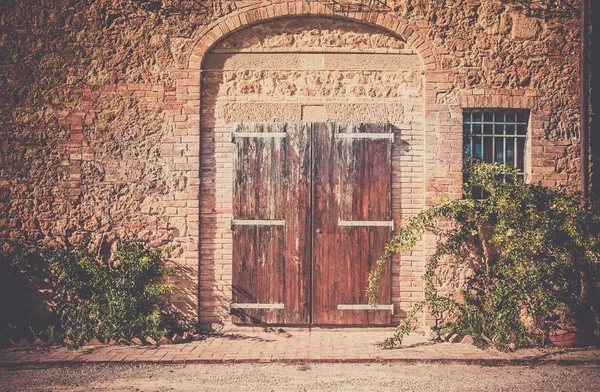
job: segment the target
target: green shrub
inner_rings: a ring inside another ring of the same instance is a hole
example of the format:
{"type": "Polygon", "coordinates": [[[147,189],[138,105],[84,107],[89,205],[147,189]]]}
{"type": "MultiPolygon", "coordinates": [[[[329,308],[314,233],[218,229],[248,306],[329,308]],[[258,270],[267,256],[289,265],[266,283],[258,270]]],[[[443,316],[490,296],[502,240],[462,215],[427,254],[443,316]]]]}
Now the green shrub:
{"type": "Polygon", "coordinates": [[[135,240],[118,242],[112,258],[107,263],[102,260],[102,255],[90,246],[90,242],[86,239],[74,245],[39,245],[32,243],[25,245],[21,242],[14,242],[4,247],[12,250],[5,253],[2,262],[8,265],[18,265],[21,273],[27,275],[36,266],[44,271],[37,280],[38,287],[44,281],[49,282],[51,287],[50,307],[59,318],[60,333],[69,347],[78,347],[85,341],[96,337],[100,339],[114,339],[152,336],[155,340],[178,327],[178,318],[167,302],[165,296],[170,290],[170,285],[163,282],[165,277],[176,273],[175,269],[164,265],[165,248],[149,249],[141,242],[135,240]]]}
{"type": "Polygon", "coordinates": [[[382,344],[387,348],[401,343],[404,336],[412,331],[417,314],[425,309],[442,321],[441,330],[464,335],[472,335],[478,343],[485,343],[484,336],[490,338],[499,349],[506,349],[545,344],[550,331],[574,324],[581,330],[590,333],[598,330],[600,267],[600,245],[598,234],[600,219],[594,209],[577,198],[539,184],[527,184],[519,178],[515,169],[498,164],[481,164],[471,169],[462,200],[447,201],[423,211],[412,219],[392,238],[371,274],[367,291],[371,303],[375,303],[378,283],[383,266],[392,255],[413,248],[426,232],[434,232],[440,236],[435,253],[427,261],[424,275],[425,299],[414,307],[392,337],[382,344]],[[442,259],[469,266],[473,273],[457,296],[451,293],[440,293],[436,284],[436,273],[442,259]],[[489,196],[484,199],[474,199],[471,189],[482,188],[489,196]],[[438,221],[450,221],[446,228],[439,228],[438,221]]]}

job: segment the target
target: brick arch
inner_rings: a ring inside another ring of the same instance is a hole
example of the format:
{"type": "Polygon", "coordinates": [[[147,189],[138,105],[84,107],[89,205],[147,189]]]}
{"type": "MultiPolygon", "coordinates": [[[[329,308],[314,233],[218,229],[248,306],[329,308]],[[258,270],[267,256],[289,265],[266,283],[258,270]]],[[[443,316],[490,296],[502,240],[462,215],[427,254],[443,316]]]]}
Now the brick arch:
{"type": "Polygon", "coordinates": [[[376,27],[393,35],[404,41],[419,54],[423,62],[425,72],[439,70],[439,60],[435,48],[427,38],[422,36],[416,26],[402,18],[381,12],[371,11],[359,12],[338,11],[327,5],[317,1],[274,0],[262,2],[256,5],[237,10],[215,21],[206,27],[195,41],[187,62],[188,69],[201,69],[204,58],[209,51],[218,41],[231,34],[244,28],[257,24],[284,17],[313,15],[318,16],[333,17],[347,20],[376,27]]]}

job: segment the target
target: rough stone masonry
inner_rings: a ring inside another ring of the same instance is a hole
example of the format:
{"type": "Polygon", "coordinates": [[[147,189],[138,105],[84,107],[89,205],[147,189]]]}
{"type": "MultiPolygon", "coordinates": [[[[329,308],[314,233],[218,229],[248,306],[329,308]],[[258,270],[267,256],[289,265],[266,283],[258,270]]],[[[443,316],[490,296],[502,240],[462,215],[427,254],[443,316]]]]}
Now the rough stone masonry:
{"type": "MultiPolygon", "coordinates": [[[[171,246],[171,259],[184,267],[171,300],[201,325],[229,322],[226,306],[231,297],[231,234],[226,223],[231,219],[232,145],[226,140],[234,122],[373,121],[393,123],[398,137],[393,147],[393,217],[397,224],[444,196],[460,196],[463,152],[462,119],[463,109],[523,109],[529,112],[525,173],[528,180],[576,192],[579,182],[579,11],[579,2],[466,0],[199,1],[177,0],[4,0],[0,7],[0,235],[24,231],[35,237],[59,236],[74,240],[87,233],[108,244],[127,232],[153,243],[171,246]]],[[[426,240],[419,249],[395,259],[392,269],[392,302],[396,307],[395,322],[422,296],[421,276],[425,258],[435,243],[426,240]]],[[[447,281],[457,280],[462,273],[448,268],[447,281]]]]}

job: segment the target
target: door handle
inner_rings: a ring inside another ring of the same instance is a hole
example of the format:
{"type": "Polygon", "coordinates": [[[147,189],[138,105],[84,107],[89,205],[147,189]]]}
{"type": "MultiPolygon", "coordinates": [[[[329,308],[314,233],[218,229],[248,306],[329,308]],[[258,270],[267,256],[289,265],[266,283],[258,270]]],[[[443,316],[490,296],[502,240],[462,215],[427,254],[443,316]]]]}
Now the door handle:
{"type": "Polygon", "coordinates": [[[317,230],[316,228],[316,233],[321,234],[322,234],[322,230],[323,229],[319,228],[317,230]]]}

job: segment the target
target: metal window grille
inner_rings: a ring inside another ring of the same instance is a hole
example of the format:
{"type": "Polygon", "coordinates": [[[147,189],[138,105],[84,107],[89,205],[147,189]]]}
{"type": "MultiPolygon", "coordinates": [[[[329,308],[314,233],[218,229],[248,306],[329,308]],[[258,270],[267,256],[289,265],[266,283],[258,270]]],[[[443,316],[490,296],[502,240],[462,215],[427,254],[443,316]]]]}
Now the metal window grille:
{"type": "MultiPolygon", "coordinates": [[[[471,161],[491,163],[495,162],[508,164],[517,168],[520,176],[524,176],[524,165],[529,113],[524,110],[470,110],[463,113],[464,160],[466,164],[471,161]]],[[[480,197],[486,197],[482,191],[474,189],[474,195],[480,197]]]]}

